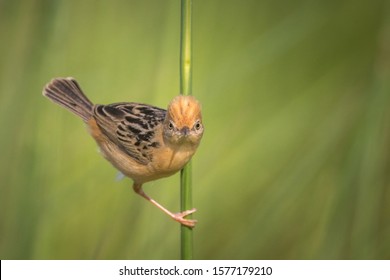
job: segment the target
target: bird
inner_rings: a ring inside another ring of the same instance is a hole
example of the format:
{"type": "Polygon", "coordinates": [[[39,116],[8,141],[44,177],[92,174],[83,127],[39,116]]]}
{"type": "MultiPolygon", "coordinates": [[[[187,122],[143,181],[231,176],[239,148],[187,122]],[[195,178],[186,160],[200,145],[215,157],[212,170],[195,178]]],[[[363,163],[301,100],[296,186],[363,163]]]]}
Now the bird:
{"type": "Polygon", "coordinates": [[[185,218],[195,212],[195,208],[176,213],[171,212],[145,193],[142,187],[144,183],[173,175],[184,167],[195,153],[201,141],[204,131],[204,127],[202,122],[201,105],[192,95],[179,95],[173,98],[166,110],[152,105],[134,102],[122,102],[105,105],[95,104],[90,101],[84,93],[77,81],[71,77],[63,78],[59,77],[51,80],[43,89],[42,94],[55,103],[67,109],[84,121],[90,134],[99,146],[102,156],[124,175],[132,179],[134,191],[157,207],[173,219],[183,225],[192,228],[196,225],[197,220],[185,218]]]}

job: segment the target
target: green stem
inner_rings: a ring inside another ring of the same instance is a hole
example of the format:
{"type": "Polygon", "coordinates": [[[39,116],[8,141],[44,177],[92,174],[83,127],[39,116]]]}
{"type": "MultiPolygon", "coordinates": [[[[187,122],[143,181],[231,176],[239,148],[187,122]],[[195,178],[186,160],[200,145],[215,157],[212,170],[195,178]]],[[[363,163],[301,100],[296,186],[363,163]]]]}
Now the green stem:
{"type": "Polygon", "coordinates": [[[191,12],[192,0],[181,0],[181,28],[180,51],[180,90],[181,94],[186,95],[190,95],[192,90],[191,88],[192,86],[192,43],[191,12]]]}
{"type": "MultiPolygon", "coordinates": [[[[181,28],[180,51],[180,92],[184,95],[190,95],[192,90],[192,70],[191,29],[191,12],[192,0],[181,0],[181,28]]],[[[191,161],[182,169],[180,178],[181,182],[181,211],[192,209],[192,196],[191,161]]],[[[193,233],[191,228],[181,225],[181,259],[188,260],[193,258],[193,233]]],[[[189,218],[191,218],[189,214],[189,218]]]]}

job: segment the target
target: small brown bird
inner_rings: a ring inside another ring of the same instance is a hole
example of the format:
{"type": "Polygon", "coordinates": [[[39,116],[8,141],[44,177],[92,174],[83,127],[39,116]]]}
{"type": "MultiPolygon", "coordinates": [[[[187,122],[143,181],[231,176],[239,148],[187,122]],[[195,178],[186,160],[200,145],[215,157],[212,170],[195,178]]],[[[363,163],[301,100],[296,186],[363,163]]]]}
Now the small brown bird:
{"type": "Polygon", "coordinates": [[[192,209],[179,213],[172,213],[147,195],[142,189],[142,185],[147,182],[172,175],[183,168],[195,153],[203,134],[204,128],[202,122],[200,103],[194,97],[179,95],[172,100],[166,110],[145,104],[129,102],[116,103],[107,105],[94,105],[84,94],[74,78],[55,78],[43,88],[43,94],[54,102],[64,107],[83,119],[87,125],[89,132],[97,143],[104,157],[122,173],[134,181],[133,186],[134,191],[149,201],[175,220],[188,227],[194,227],[197,221],[184,218],[197,210],[192,209]]]}

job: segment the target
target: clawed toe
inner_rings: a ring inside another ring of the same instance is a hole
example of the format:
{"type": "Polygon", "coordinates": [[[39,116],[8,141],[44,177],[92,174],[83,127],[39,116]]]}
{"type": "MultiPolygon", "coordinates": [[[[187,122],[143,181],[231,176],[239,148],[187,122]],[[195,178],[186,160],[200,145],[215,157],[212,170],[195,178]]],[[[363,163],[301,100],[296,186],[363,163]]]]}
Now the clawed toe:
{"type": "Polygon", "coordinates": [[[185,219],[184,217],[191,214],[195,212],[197,210],[194,208],[189,210],[188,210],[178,213],[177,213],[173,215],[173,219],[179,222],[183,225],[192,228],[196,226],[197,220],[189,219],[185,219]]]}

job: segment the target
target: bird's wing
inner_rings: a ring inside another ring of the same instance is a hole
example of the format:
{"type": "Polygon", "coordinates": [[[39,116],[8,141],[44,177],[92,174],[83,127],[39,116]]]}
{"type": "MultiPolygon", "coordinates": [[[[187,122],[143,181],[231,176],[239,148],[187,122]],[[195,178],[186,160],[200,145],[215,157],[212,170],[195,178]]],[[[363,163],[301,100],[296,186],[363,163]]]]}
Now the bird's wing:
{"type": "Polygon", "coordinates": [[[166,110],[145,104],[135,103],[116,103],[107,105],[94,105],[94,116],[99,127],[107,137],[121,149],[136,161],[142,164],[147,164],[152,161],[152,150],[162,145],[156,139],[155,135],[156,127],[162,124],[166,115],[166,110]]]}

